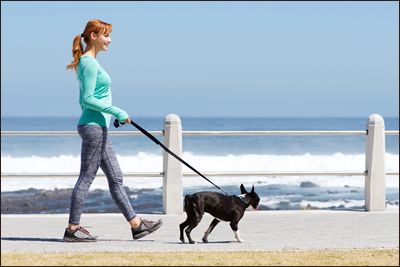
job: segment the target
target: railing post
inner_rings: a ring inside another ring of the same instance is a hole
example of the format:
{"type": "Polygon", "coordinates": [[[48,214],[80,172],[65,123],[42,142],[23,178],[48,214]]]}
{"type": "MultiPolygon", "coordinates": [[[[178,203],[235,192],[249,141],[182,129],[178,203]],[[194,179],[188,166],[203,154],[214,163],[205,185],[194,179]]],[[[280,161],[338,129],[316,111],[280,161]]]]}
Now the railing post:
{"type": "Polygon", "coordinates": [[[386,205],[385,171],[385,127],[383,118],[377,114],[373,114],[368,118],[367,125],[366,148],[366,171],[368,172],[365,178],[365,211],[385,211],[386,205]]]}
{"type": "MultiPolygon", "coordinates": [[[[163,209],[165,214],[183,214],[183,197],[182,164],[176,159],[165,151],[163,151],[163,170],[164,174],[163,183],[163,209]]],[[[180,118],[174,114],[168,114],[164,121],[164,129],[163,144],[181,158],[182,153],[182,127],[180,118]]]]}

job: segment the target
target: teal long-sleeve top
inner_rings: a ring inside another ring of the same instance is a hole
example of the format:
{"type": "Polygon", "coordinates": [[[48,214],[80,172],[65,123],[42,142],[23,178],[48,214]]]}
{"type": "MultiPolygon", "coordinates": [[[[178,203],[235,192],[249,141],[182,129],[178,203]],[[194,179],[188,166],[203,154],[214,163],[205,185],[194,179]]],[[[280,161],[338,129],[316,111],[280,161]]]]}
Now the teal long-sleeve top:
{"type": "Polygon", "coordinates": [[[108,127],[111,119],[111,115],[115,116],[121,123],[129,117],[126,112],[112,105],[112,98],[110,85],[111,83],[111,77],[105,72],[96,59],[90,56],[82,56],[77,67],[77,79],[79,83],[80,93],[79,102],[81,106],[82,114],[77,125],[96,125],[108,127]]]}

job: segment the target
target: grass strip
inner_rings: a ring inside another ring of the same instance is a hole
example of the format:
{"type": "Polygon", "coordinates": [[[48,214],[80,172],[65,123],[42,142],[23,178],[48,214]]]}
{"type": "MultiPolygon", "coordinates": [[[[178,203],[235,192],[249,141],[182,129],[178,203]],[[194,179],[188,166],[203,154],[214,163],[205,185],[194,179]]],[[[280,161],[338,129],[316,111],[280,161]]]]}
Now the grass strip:
{"type": "Polygon", "coordinates": [[[68,266],[72,266],[76,265],[81,266],[159,266],[216,266],[220,265],[227,266],[277,266],[284,265],[295,266],[299,265],[304,266],[308,265],[363,266],[399,266],[399,248],[395,249],[377,249],[355,250],[319,250],[297,251],[189,251],[167,252],[98,252],[76,253],[33,253],[7,252],[1,253],[1,266],[68,266]]]}

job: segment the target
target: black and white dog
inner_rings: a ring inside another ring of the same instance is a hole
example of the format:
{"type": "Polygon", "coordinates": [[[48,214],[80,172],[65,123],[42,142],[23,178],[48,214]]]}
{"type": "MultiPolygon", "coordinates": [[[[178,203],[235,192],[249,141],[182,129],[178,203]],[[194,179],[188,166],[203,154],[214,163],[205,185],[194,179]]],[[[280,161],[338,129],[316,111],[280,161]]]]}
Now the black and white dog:
{"type": "Polygon", "coordinates": [[[238,223],[243,216],[246,208],[253,210],[257,208],[260,200],[259,196],[255,193],[253,185],[251,192],[247,192],[242,183],[240,187],[241,195],[237,196],[233,195],[227,196],[217,192],[199,192],[191,195],[189,194],[185,196],[185,210],[187,214],[187,218],[184,222],[180,224],[180,240],[184,243],[185,241],[183,231],[184,229],[191,245],[195,243],[190,236],[191,231],[199,224],[205,212],[211,214],[214,218],[202,239],[204,243],[208,243],[208,236],[217,224],[221,221],[229,222],[232,229],[238,242],[245,242],[240,237],[238,227],[238,223]]]}

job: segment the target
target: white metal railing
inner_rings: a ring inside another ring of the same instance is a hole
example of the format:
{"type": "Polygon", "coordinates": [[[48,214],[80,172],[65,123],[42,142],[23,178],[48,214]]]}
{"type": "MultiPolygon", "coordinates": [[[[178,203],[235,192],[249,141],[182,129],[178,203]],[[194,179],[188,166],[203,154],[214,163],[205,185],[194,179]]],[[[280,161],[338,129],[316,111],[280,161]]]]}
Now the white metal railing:
{"type": "Polygon", "coordinates": [[[367,135],[367,131],[182,131],[182,135],[227,135],[231,136],[236,135],[367,135]]]}
{"type": "MultiPolygon", "coordinates": [[[[182,131],[182,135],[192,136],[209,135],[226,135],[230,136],[257,135],[367,135],[367,131],[366,130],[362,131],[182,131]]],[[[77,131],[1,131],[1,136],[12,136],[10,135],[19,136],[74,136],[78,135],[77,131]]],[[[136,131],[109,131],[109,135],[124,136],[139,136],[144,134],[142,132],[136,131]]],[[[161,136],[163,135],[163,131],[148,131],[151,135],[161,136]]],[[[399,135],[399,131],[385,131],[385,135],[399,135]]]]}
{"type": "MultiPolygon", "coordinates": [[[[217,135],[240,136],[248,135],[252,136],[261,135],[367,135],[367,130],[362,131],[182,131],[182,135],[195,136],[206,135],[204,136],[217,135]]],[[[204,176],[366,176],[368,171],[360,171],[358,172],[216,172],[210,173],[204,172],[204,176]]],[[[1,131],[1,136],[74,136],[78,135],[77,131],[1,131]]],[[[53,178],[57,177],[76,178],[80,173],[1,173],[1,178],[29,178],[42,177],[53,178]]],[[[165,174],[162,172],[149,172],[143,173],[138,172],[134,173],[124,173],[124,177],[161,177],[165,174]]],[[[122,136],[139,136],[144,135],[142,132],[136,131],[109,131],[109,135],[122,136]]],[[[163,131],[149,131],[150,134],[158,136],[163,135],[163,131]]],[[[399,131],[385,131],[385,135],[399,135],[399,131]]],[[[183,173],[183,177],[194,177],[199,175],[193,173],[183,173]]],[[[399,175],[399,171],[387,171],[385,175],[399,175]]],[[[96,175],[99,177],[104,177],[106,176],[101,172],[96,175]]]]}
{"type": "MultiPolygon", "coordinates": [[[[201,173],[207,177],[216,176],[242,177],[249,176],[365,176],[369,173],[367,171],[349,172],[350,171],[334,172],[320,172],[316,171],[314,172],[203,172],[201,173]]],[[[61,177],[66,178],[77,178],[79,175],[79,173],[1,173],[1,178],[34,178],[38,177],[45,178],[57,178],[61,177]]],[[[125,172],[123,177],[163,177],[164,172],[147,172],[143,173],[137,172],[133,173],[125,172]]],[[[191,172],[192,173],[182,173],[183,177],[195,177],[199,176],[195,173],[191,172]]],[[[399,171],[387,171],[384,175],[399,175],[399,171]]],[[[105,177],[105,173],[98,173],[95,177],[105,177]]]]}
{"type": "MultiPolygon", "coordinates": [[[[1,135],[4,136],[8,136],[12,135],[17,136],[77,136],[79,135],[77,131],[1,131],[1,135]]],[[[137,131],[109,131],[109,135],[130,136],[138,136],[143,135],[141,132],[137,131]]],[[[163,131],[148,131],[153,135],[163,135],[163,131]]]]}
{"type": "MultiPolygon", "coordinates": [[[[204,135],[208,136],[213,135],[242,136],[246,135],[250,136],[259,135],[322,135],[367,135],[367,131],[365,130],[363,131],[182,131],[182,135],[193,136],[197,136],[204,135]]],[[[78,135],[77,131],[1,131],[1,136],[76,136],[78,135]]],[[[136,131],[108,131],[109,135],[124,136],[139,136],[144,134],[142,132],[136,131]]],[[[147,131],[151,134],[157,136],[162,136],[164,131],[147,131]]],[[[399,135],[399,131],[395,131],[385,131],[385,135],[399,135]]]]}
{"type": "MultiPolygon", "coordinates": [[[[251,135],[249,136],[272,135],[367,135],[367,130],[362,131],[182,131],[182,135],[193,136],[208,136],[215,135],[240,136],[251,135]]],[[[204,172],[204,176],[289,176],[366,176],[368,171],[360,171],[358,172],[216,172],[210,173],[204,172]]],[[[74,136],[78,135],[77,131],[1,131],[1,135],[8,136],[74,136]]],[[[53,178],[57,177],[76,178],[80,173],[1,173],[1,178],[29,178],[42,177],[53,178]]],[[[162,177],[164,173],[162,172],[149,172],[143,173],[138,172],[134,173],[124,173],[124,177],[162,177]]],[[[144,135],[142,132],[136,131],[109,131],[109,135],[122,136],[139,136],[144,135]]],[[[158,136],[163,135],[163,131],[149,131],[150,134],[158,136]]],[[[399,135],[399,131],[385,131],[385,135],[399,135]]],[[[183,177],[194,177],[199,175],[193,173],[183,173],[183,177]]],[[[390,171],[385,173],[387,175],[399,175],[399,172],[390,171]]],[[[99,177],[104,177],[106,176],[101,172],[96,175],[99,177]]]]}
{"type": "MultiPolygon", "coordinates": [[[[385,196],[385,175],[399,175],[399,171],[384,171],[385,135],[399,135],[399,131],[384,131],[384,124],[383,119],[380,115],[374,114],[368,118],[367,129],[362,131],[182,131],[180,118],[174,114],[170,114],[165,118],[163,131],[149,131],[149,133],[155,136],[163,136],[165,146],[180,156],[182,152],[182,136],[219,135],[237,136],[250,135],[256,136],[267,135],[366,135],[366,171],[322,172],[218,172],[202,173],[206,176],[365,176],[365,192],[366,210],[370,211],[379,210],[384,210],[385,196]]],[[[176,160],[170,160],[170,155],[164,152],[163,157],[163,172],[133,173],[124,173],[124,177],[163,177],[163,204],[165,213],[182,213],[182,205],[180,196],[182,195],[182,177],[198,176],[194,173],[182,173],[182,165],[176,160]]],[[[78,135],[77,131],[1,131],[1,136],[74,136],[78,135]]],[[[1,178],[8,178],[61,177],[74,178],[78,177],[79,173],[1,173],[1,178]]],[[[109,135],[124,136],[139,136],[144,134],[138,131],[109,131],[109,135]]],[[[103,173],[99,172],[98,177],[106,177],[103,173]]]]}

